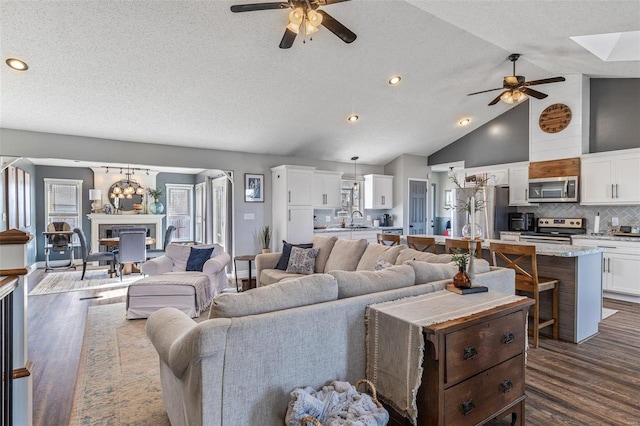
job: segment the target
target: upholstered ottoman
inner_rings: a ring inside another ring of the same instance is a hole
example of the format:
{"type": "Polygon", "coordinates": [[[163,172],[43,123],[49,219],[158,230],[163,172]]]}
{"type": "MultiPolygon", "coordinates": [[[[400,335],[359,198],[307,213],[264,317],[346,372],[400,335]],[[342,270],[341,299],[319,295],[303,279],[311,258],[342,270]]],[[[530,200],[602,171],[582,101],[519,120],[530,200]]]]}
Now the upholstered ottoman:
{"type": "Polygon", "coordinates": [[[169,272],[159,275],[146,277],[130,285],[128,289],[126,304],[127,310],[127,319],[135,319],[148,318],[150,314],[164,307],[173,307],[183,312],[193,318],[198,316],[210,305],[214,293],[211,287],[209,277],[203,273],[185,272],[169,272]]]}

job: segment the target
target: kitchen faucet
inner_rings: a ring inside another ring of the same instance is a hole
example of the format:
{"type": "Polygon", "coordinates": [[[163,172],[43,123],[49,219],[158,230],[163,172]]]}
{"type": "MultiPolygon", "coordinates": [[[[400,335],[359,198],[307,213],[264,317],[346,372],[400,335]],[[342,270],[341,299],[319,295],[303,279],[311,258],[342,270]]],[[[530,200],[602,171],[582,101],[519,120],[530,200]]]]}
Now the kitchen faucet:
{"type": "Polygon", "coordinates": [[[360,211],[356,210],[355,210],[351,213],[351,221],[350,226],[353,226],[354,224],[354,214],[357,213],[359,214],[361,218],[365,216],[360,211]]]}

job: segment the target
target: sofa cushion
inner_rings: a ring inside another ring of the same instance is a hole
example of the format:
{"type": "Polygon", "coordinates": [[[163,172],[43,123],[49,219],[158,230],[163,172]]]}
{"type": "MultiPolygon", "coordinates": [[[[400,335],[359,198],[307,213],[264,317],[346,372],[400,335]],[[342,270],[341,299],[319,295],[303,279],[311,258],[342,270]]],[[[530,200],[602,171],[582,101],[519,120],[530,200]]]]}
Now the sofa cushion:
{"type": "Polygon", "coordinates": [[[401,251],[396,259],[395,264],[400,265],[409,260],[415,260],[433,263],[447,263],[451,262],[451,254],[441,254],[437,255],[432,253],[427,252],[423,252],[416,250],[407,248],[401,251]]]}
{"type": "Polygon", "coordinates": [[[186,269],[188,260],[191,253],[191,248],[203,249],[214,248],[209,257],[214,257],[224,252],[224,249],[219,244],[211,244],[192,246],[173,244],[169,244],[166,249],[165,254],[173,263],[172,271],[184,272],[186,269]]]}
{"type": "Polygon", "coordinates": [[[288,273],[284,271],[277,269],[263,269],[260,274],[260,281],[261,285],[268,285],[272,284],[277,283],[285,279],[292,278],[299,278],[305,275],[301,274],[288,273]]]}
{"type": "Polygon", "coordinates": [[[209,318],[229,318],[260,314],[336,300],[338,295],[338,290],[336,280],[328,274],[315,274],[296,279],[285,281],[239,293],[232,293],[222,294],[214,298],[210,311],[209,318]]]}
{"type": "Polygon", "coordinates": [[[213,251],[213,247],[207,248],[190,247],[190,254],[186,266],[186,271],[195,271],[202,272],[203,266],[206,261],[210,258],[213,251]]]}
{"type": "Polygon", "coordinates": [[[289,261],[286,272],[288,273],[292,273],[308,275],[313,274],[317,255],[318,253],[318,249],[310,248],[307,249],[293,246],[291,250],[289,261]]]}
{"type": "MultiPolygon", "coordinates": [[[[458,271],[458,267],[454,262],[446,263],[436,263],[413,260],[405,261],[405,265],[409,265],[414,269],[415,275],[415,285],[448,279],[452,279],[458,271]]],[[[490,268],[489,263],[483,259],[474,259],[474,269],[476,274],[489,272],[490,268]]]]}
{"type": "Polygon", "coordinates": [[[366,239],[352,240],[347,240],[337,239],[325,266],[325,273],[333,270],[348,271],[355,271],[358,264],[363,254],[367,247],[368,243],[366,239]]]}
{"type": "Polygon", "coordinates": [[[326,263],[337,240],[337,237],[330,237],[315,235],[312,240],[313,248],[319,250],[318,254],[316,258],[315,269],[314,269],[316,273],[321,273],[325,272],[326,263]]]}
{"type": "Polygon", "coordinates": [[[348,271],[334,270],[329,273],[336,278],[338,285],[338,299],[358,296],[366,294],[406,287],[414,285],[415,281],[415,274],[413,268],[408,265],[398,265],[379,271],[348,271]]]}
{"type": "Polygon", "coordinates": [[[392,264],[395,264],[397,257],[402,250],[407,248],[407,245],[389,246],[381,244],[377,244],[368,244],[356,268],[357,271],[366,270],[370,271],[375,270],[375,267],[378,261],[392,264]]]}
{"type": "Polygon", "coordinates": [[[302,248],[312,248],[312,243],[298,244],[290,244],[283,240],[283,247],[281,256],[279,261],[275,268],[284,271],[286,271],[288,264],[291,252],[291,248],[294,246],[302,248]]]}

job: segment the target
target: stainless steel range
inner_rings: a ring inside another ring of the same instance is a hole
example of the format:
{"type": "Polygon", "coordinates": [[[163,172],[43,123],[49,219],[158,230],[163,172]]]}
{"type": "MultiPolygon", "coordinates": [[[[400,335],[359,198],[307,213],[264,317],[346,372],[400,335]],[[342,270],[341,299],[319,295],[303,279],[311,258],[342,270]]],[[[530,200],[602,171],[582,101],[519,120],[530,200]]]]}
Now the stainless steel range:
{"type": "Polygon", "coordinates": [[[520,236],[520,241],[554,244],[571,244],[571,236],[574,235],[586,234],[586,219],[582,218],[538,218],[536,232],[523,232],[520,236]]]}

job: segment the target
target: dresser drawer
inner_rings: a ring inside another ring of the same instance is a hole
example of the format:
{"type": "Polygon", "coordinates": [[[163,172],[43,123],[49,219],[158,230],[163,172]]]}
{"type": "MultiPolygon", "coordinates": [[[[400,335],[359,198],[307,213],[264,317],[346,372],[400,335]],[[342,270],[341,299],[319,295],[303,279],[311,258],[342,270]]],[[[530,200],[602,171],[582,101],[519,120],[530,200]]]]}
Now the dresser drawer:
{"type": "Polygon", "coordinates": [[[523,364],[523,355],[521,354],[465,381],[444,391],[445,417],[445,425],[469,425],[476,424],[500,410],[523,395],[525,391],[523,364]]]}
{"type": "Polygon", "coordinates": [[[453,385],[484,370],[500,363],[522,352],[525,336],[523,312],[516,312],[511,314],[454,332],[445,335],[446,354],[445,375],[445,383],[446,387],[453,385]]]}

